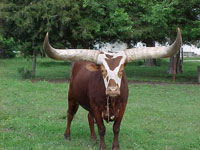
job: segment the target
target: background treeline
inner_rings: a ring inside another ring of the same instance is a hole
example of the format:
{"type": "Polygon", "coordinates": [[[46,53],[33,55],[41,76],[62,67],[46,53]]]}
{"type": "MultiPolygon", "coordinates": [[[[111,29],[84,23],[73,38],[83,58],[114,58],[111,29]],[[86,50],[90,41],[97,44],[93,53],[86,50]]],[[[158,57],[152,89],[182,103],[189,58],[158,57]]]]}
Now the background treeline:
{"type": "Polygon", "coordinates": [[[184,42],[195,43],[200,37],[200,0],[163,0],[110,0],[112,1],[104,0],[3,0],[0,4],[1,11],[0,20],[1,25],[0,44],[1,57],[12,57],[13,54],[4,51],[14,51],[10,48],[6,49],[8,43],[4,40],[8,40],[11,45],[15,43],[22,45],[19,50],[25,55],[32,55],[35,53],[43,56],[42,44],[46,32],[50,32],[51,43],[56,47],[81,48],[92,48],[94,43],[106,41],[107,42],[112,42],[118,40],[124,41],[128,44],[140,41],[150,45],[155,41],[164,42],[172,40],[175,36],[177,27],[181,27],[184,42]]]}

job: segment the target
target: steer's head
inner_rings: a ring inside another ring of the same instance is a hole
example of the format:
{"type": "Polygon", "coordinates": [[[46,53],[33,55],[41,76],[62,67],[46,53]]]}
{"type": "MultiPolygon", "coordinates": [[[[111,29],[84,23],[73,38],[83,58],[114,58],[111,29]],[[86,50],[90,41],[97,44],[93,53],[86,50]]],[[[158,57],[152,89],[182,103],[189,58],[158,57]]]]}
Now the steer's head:
{"type": "Polygon", "coordinates": [[[44,48],[47,55],[51,58],[57,60],[61,60],[82,61],[87,61],[92,62],[94,63],[87,66],[85,67],[90,71],[94,71],[101,70],[106,90],[105,94],[112,97],[121,95],[120,94],[120,89],[124,68],[124,64],[127,63],[138,60],[143,59],[163,58],[170,57],[177,53],[180,49],[182,41],[180,29],[178,27],[178,30],[177,37],[175,41],[171,46],[165,47],[147,47],[137,48],[127,49],[123,51],[119,51],[116,53],[105,52],[101,52],[96,50],[82,49],[56,49],[52,47],[49,43],[48,38],[48,32],[45,38],[44,44],[44,48]]]}
{"type": "Polygon", "coordinates": [[[100,52],[97,59],[97,65],[93,64],[89,64],[85,67],[90,71],[96,71],[100,70],[102,74],[103,80],[104,78],[104,83],[106,90],[106,95],[112,97],[119,96],[120,94],[120,89],[122,77],[124,69],[124,65],[126,60],[126,56],[124,51],[120,51],[116,53],[104,52],[100,52]]]}

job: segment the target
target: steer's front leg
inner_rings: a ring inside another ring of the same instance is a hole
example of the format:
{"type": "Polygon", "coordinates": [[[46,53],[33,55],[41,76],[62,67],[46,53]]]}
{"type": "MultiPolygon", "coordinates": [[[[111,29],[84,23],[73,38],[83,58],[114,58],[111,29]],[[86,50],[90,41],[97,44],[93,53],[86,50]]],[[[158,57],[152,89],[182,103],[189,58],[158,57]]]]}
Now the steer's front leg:
{"type": "Polygon", "coordinates": [[[120,148],[119,149],[119,144],[118,137],[120,129],[120,124],[116,122],[115,122],[113,126],[113,130],[114,136],[112,150],[119,150],[120,148]]]}
{"type": "Polygon", "coordinates": [[[99,150],[106,150],[106,148],[104,138],[106,130],[105,125],[104,127],[103,119],[101,114],[102,114],[100,110],[99,112],[99,110],[96,106],[96,110],[95,108],[93,112],[95,117],[95,118],[98,128],[98,130],[100,138],[100,145],[99,150]]]}
{"type": "Polygon", "coordinates": [[[124,112],[126,107],[126,103],[122,104],[120,104],[119,111],[118,115],[116,116],[118,116],[115,121],[113,125],[113,130],[114,136],[112,150],[120,150],[119,145],[118,136],[119,134],[121,121],[123,117],[124,112]]]}

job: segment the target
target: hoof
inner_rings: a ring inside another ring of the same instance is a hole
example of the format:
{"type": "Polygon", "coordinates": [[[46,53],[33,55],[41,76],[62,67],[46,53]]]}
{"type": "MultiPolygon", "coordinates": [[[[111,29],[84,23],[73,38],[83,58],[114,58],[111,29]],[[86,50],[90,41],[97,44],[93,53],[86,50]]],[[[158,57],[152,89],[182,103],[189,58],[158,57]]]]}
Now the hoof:
{"type": "Polygon", "coordinates": [[[118,147],[114,147],[116,148],[112,148],[112,150],[120,150],[120,148],[118,147]]]}
{"type": "Polygon", "coordinates": [[[70,135],[68,135],[64,134],[65,139],[69,141],[70,139],[71,141],[70,135]]]}
{"type": "Polygon", "coordinates": [[[91,141],[96,143],[97,141],[97,137],[95,136],[91,136],[91,141]]]}
{"type": "Polygon", "coordinates": [[[106,148],[104,147],[100,147],[99,150],[106,150],[106,148]]]}

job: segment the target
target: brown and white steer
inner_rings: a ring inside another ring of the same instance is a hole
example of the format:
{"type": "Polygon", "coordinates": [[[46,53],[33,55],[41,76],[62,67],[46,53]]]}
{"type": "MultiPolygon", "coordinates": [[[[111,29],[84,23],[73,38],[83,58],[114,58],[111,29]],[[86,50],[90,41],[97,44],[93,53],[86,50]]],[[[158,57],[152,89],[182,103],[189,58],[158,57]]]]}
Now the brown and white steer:
{"type": "Polygon", "coordinates": [[[103,119],[107,121],[107,122],[114,121],[113,128],[114,136],[112,150],[119,150],[118,136],[120,128],[121,121],[126,107],[128,96],[128,85],[124,69],[125,64],[136,60],[145,59],[160,58],[164,58],[172,56],[178,52],[181,46],[182,41],[180,29],[178,29],[177,37],[175,41],[171,46],[167,47],[154,47],[136,48],[128,49],[114,53],[106,52],[101,52],[96,50],[80,49],[56,49],[52,47],[49,43],[48,38],[48,32],[44,42],[44,48],[48,56],[53,59],[58,60],[67,60],[76,61],[73,65],[71,76],[70,85],[68,93],[68,104],[67,125],[66,130],[64,135],[66,139],[70,139],[70,127],[73,117],[77,111],[80,104],[84,109],[89,110],[88,118],[91,134],[91,138],[96,141],[96,135],[94,129],[94,120],[96,121],[100,138],[100,150],[105,150],[106,148],[104,140],[105,131],[106,131],[104,124],[103,119]]]}

